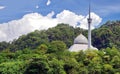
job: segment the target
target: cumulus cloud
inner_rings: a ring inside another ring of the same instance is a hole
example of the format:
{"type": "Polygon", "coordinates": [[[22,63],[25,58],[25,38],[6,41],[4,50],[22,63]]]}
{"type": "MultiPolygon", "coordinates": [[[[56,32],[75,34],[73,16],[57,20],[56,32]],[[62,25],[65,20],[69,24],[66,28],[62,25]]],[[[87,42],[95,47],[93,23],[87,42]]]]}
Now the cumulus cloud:
{"type": "MultiPolygon", "coordinates": [[[[64,10],[64,11],[58,14],[57,14],[56,18],[60,24],[62,21],[62,23],[66,23],[70,25],[70,26],[83,28],[84,29],[88,29],[88,21],[87,23],[88,14],[87,16],[79,15],[76,14],[68,10],[64,10]]],[[[93,12],[91,12],[92,21],[91,26],[92,30],[93,29],[96,27],[101,23],[102,19],[103,18],[101,18],[96,14],[93,12]]]]}
{"type": "Polygon", "coordinates": [[[5,8],[5,6],[0,6],[0,10],[5,8]]]}
{"type": "Polygon", "coordinates": [[[51,0],[48,0],[46,4],[47,6],[51,4],[51,0]]]}
{"type": "Polygon", "coordinates": [[[48,18],[52,18],[54,15],[55,14],[53,10],[52,12],[47,15],[48,18]]]}
{"type": "MultiPolygon", "coordinates": [[[[13,41],[11,40],[15,39],[24,34],[26,34],[35,30],[42,30],[54,27],[59,23],[65,23],[70,25],[74,27],[76,27],[74,26],[80,27],[84,29],[87,29],[87,22],[88,14],[87,16],[79,15],[75,14],[75,13],[68,10],[65,10],[63,11],[56,15],[56,16],[54,19],[53,16],[55,15],[54,11],[53,11],[47,15],[45,16],[42,15],[38,13],[32,13],[24,15],[23,18],[22,18],[18,20],[14,20],[7,23],[0,24],[0,41],[13,41]]],[[[97,15],[95,13],[91,13],[92,19],[93,19],[92,23],[91,27],[92,25],[92,28],[95,28],[95,26],[98,26],[102,19],[97,15]]]]}
{"type": "MultiPolygon", "coordinates": [[[[91,26],[92,30],[93,29],[99,25],[101,23],[102,19],[103,18],[101,18],[93,12],[91,12],[92,21],[91,26]]],[[[87,19],[89,15],[87,15],[81,22],[80,20],[80,25],[78,27],[85,29],[88,29],[88,24],[87,19]]]]}
{"type": "Polygon", "coordinates": [[[76,26],[78,22],[82,21],[84,18],[84,16],[80,15],[78,15],[68,10],[64,10],[64,11],[58,14],[57,14],[56,18],[58,21],[58,22],[62,23],[60,22],[65,23],[66,23],[70,25],[71,26],[75,27],[76,26]]]}
{"type": "MultiPolygon", "coordinates": [[[[0,37],[0,41],[10,41],[17,38],[22,35],[25,34],[26,34],[33,31],[37,29],[39,30],[48,29],[48,28],[56,26],[57,22],[57,20],[49,17],[47,16],[43,16],[40,14],[36,13],[32,13],[30,14],[26,14],[25,17],[24,15],[22,19],[16,20],[11,21],[7,23],[0,24],[0,32],[1,36],[0,37]]],[[[52,13],[51,15],[53,15],[52,13]]],[[[50,17],[50,14],[49,15],[50,17]]]]}
{"type": "Polygon", "coordinates": [[[1,31],[0,32],[0,36],[1,34],[0,39],[1,39],[5,40],[6,36],[6,34],[1,31]]]}

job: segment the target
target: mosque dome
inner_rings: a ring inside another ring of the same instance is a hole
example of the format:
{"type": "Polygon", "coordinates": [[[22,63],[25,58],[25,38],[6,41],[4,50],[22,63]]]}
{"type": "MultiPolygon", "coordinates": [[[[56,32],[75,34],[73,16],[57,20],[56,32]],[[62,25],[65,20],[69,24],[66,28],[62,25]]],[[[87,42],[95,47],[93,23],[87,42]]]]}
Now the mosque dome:
{"type": "Polygon", "coordinates": [[[74,44],[88,44],[88,40],[87,39],[84,35],[81,34],[77,36],[74,41],[74,44]]]}
{"type": "MultiPolygon", "coordinates": [[[[74,43],[69,49],[69,51],[74,52],[79,52],[81,50],[87,50],[88,48],[88,41],[86,37],[83,35],[81,34],[79,35],[75,38],[74,43]]],[[[91,45],[91,49],[95,50],[99,50],[98,49],[94,47],[91,45]]]]}

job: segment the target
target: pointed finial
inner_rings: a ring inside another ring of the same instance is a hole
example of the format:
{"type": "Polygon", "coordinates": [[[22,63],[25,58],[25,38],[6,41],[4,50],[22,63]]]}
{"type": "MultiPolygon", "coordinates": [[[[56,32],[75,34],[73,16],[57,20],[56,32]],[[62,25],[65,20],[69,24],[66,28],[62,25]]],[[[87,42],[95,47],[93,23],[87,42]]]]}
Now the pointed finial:
{"type": "Polygon", "coordinates": [[[90,18],[91,6],[90,2],[92,1],[90,0],[89,1],[89,18],[90,18]]]}
{"type": "Polygon", "coordinates": [[[92,22],[91,15],[91,0],[89,0],[89,14],[88,23],[92,24],[90,23],[92,22]]]}

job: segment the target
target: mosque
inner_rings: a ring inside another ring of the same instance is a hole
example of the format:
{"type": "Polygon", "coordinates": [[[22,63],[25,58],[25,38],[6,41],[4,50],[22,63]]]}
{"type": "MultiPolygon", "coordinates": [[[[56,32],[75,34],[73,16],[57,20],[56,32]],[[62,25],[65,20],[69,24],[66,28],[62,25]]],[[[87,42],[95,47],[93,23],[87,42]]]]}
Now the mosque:
{"type": "Polygon", "coordinates": [[[74,41],[74,43],[69,49],[69,51],[75,52],[79,52],[81,50],[88,50],[86,49],[94,50],[98,50],[98,49],[92,46],[91,37],[91,24],[92,20],[90,12],[91,7],[90,9],[90,1],[89,3],[89,16],[87,20],[88,22],[88,41],[87,38],[83,35],[81,34],[76,37],[74,41]]]}
{"type": "MultiPolygon", "coordinates": [[[[69,48],[69,51],[74,52],[79,52],[80,50],[84,50],[82,51],[89,49],[89,48],[88,47],[88,41],[86,37],[82,34],[78,35],[74,40],[74,44],[69,48]]],[[[90,49],[93,50],[99,50],[91,45],[91,48],[90,49]]]]}

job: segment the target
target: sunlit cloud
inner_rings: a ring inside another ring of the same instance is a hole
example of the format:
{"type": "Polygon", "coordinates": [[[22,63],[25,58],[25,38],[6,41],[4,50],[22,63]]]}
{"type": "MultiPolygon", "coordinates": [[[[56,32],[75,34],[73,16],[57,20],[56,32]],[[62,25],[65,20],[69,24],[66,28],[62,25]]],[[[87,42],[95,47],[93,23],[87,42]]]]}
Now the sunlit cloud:
{"type": "MultiPolygon", "coordinates": [[[[51,28],[57,26],[57,24],[62,23],[69,24],[70,26],[84,28],[82,29],[87,29],[88,27],[87,20],[88,14],[87,16],[79,15],[75,14],[75,13],[68,10],[64,10],[56,15],[55,14],[55,12],[53,11],[45,16],[42,15],[38,13],[30,13],[23,16],[24,17],[18,20],[13,20],[7,23],[0,24],[0,41],[13,41],[11,40],[16,39],[20,36],[31,32],[35,30],[48,30],[46,29],[51,28]],[[56,16],[56,17],[53,18],[53,16],[56,16]]],[[[93,20],[92,23],[92,29],[93,29],[101,23],[102,19],[103,18],[101,18],[96,14],[92,12],[91,15],[93,20]]]]}
{"type": "Polygon", "coordinates": [[[0,6],[0,10],[4,9],[6,7],[4,6],[0,6]]]}
{"type": "Polygon", "coordinates": [[[47,6],[51,4],[51,0],[48,0],[46,4],[47,6]]]}

